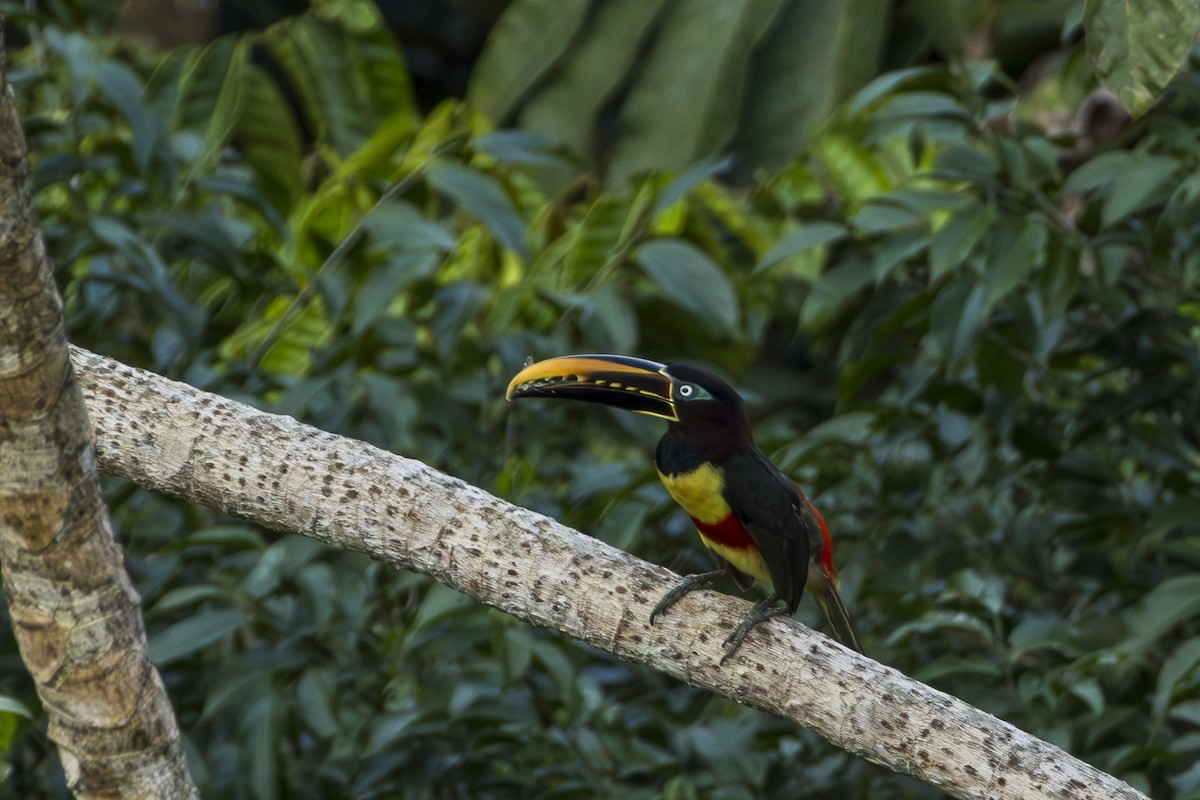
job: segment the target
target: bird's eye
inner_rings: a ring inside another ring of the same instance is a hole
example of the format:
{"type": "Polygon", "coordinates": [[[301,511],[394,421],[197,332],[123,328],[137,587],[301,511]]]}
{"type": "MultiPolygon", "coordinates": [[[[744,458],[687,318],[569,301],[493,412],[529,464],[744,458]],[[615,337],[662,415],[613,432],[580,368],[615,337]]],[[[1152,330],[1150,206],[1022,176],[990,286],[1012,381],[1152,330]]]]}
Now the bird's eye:
{"type": "Polygon", "coordinates": [[[705,400],[712,399],[710,394],[701,387],[695,384],[686,383],[682,383],[677,386],[675,392],[677,397],[682,400],[705,400]]]}

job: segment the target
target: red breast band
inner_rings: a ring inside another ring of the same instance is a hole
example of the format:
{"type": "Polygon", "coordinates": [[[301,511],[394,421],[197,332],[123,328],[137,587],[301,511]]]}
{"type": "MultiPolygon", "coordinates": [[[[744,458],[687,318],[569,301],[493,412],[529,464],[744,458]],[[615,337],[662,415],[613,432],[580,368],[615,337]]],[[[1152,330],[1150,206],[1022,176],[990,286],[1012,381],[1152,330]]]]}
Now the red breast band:
{"type": "Polygon", "coordinates": [[[749,535],[740,520],[732,512],[719,522],[713,523],[704,523],[692,516],[693,521],[700,532],[708,539],[723,546],[736,549],[749,549],[755,547],[749,535]]]}

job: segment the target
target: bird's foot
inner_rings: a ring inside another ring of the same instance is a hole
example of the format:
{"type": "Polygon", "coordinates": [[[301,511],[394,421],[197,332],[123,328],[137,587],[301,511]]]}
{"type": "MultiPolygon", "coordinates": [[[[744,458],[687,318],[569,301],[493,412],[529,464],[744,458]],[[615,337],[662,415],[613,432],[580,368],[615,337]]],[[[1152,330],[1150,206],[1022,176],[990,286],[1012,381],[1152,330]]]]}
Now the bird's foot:
{"type": "Polygon", "coordinates": [[[725,570],[720,569],[709,572],[694,574],[685,577],[674,587],[665,594],[651,612],[649,620],[652,626],[657,615],[663,614],[681,598],[692,591],[711,586],[713,580],[725,574],[725,570]]]}
{"type": "Polygon", "coordinates": [[[756,604],[739,625],[722,644],[727,648],[719,663],[722,667],[738,649],[749,632],[757,625],[771,618],[787,614],[787,609],[777,605],[778,599],[774,594],[756,604]]]}

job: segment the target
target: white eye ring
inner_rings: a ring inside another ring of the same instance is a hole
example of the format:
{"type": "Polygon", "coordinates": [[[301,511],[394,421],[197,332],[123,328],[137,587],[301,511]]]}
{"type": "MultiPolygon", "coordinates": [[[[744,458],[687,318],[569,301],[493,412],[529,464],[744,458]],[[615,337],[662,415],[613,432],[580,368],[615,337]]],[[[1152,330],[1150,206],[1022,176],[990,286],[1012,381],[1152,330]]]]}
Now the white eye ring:
{"type": "Polygon", "coordinates": [[[683,398],[688,398],[692,396],[694,392],[694,388],[688,384],[684,384],[679,387],[678,392],[679,396],[683,398]]]}

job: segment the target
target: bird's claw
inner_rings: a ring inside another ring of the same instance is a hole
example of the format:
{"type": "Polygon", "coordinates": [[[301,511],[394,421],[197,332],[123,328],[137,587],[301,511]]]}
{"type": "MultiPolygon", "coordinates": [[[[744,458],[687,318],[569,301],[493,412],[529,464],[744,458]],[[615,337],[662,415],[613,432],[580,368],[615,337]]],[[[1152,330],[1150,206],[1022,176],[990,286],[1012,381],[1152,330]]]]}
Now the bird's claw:
{"type": "Polygon", "coordinates": [[[774,617],[788,614],[785,608],[772,605],[778,600],[773,596],[756,604],[743,620],[725,640],[723,645],[726,649],[718,665],[723,666],[734,654],[740,647],[743,641],[753,628],[762,622],[774,617]]]}
{"type": "Polygon", "coordinates": [[[724,570],[716,570],[708,572],[694,574],[686,576],[664,595],[651,612],[648,620],[652,626],[656,617],[666,611],[685,595],[693,591],[711,586],[713,579],[724,574],[724,570]]]}

